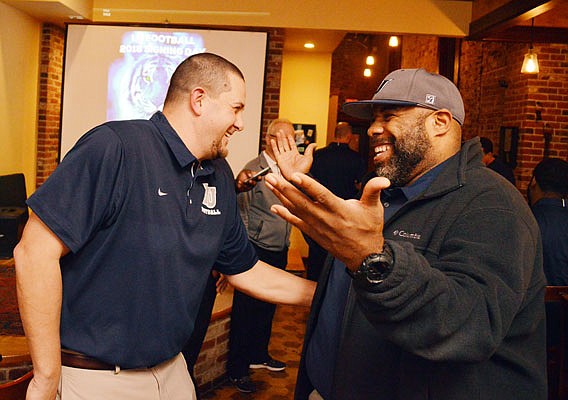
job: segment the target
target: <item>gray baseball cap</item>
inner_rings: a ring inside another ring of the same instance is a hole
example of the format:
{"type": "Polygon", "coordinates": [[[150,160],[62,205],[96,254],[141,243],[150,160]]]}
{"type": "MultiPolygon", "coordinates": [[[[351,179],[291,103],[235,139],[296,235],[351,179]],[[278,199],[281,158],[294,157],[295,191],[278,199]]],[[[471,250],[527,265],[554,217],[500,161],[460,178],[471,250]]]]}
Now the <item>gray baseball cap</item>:
{"type": "Polygon", "coordinates": [[[367,120],[373,120],[373,105],[417,106],[435,110],[446,109],[450,111],[454,119],[461,125],[465,117],[464,105],[460,92],[453,82],[441,75],[430,73],[423,69],[399,69],[388,74],[379,86],[372,99],[346,103],[341,107],[345,113],[356,118],[367,120]]]}

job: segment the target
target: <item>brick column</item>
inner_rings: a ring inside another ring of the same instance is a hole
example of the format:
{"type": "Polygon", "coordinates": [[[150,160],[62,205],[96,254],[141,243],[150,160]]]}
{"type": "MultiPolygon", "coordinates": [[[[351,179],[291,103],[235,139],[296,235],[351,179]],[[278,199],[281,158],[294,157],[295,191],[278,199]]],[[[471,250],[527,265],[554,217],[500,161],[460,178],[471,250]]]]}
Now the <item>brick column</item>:
{"type": "Polygon", "coordinates": [[[44,24],[42,30],[40,61],[38,118],[38,125],[36,187],[40,186],[54,170],[58,163],[60,135],[60,119],[63,67],[63,60],[65,33],[64,29],[52,24],[44,24]]]}
{"type": "Polygon", "coordinates": [[[284,29],[269,29],[268,48],[264,93],[264,100],[262,122],[261,127],[262,131],[260,136],[261,138],[260,148],[264,149],[264,139],[267,128],[270,122],[279,117],[280,93],[284,40],[284,29]]]}

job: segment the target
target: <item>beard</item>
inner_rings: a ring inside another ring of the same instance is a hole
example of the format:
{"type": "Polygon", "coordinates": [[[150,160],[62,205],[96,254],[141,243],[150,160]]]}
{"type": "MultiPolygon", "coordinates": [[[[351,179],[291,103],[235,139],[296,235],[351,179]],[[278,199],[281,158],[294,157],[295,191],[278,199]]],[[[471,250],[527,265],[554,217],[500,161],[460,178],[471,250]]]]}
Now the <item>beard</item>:
{"type": "Polygon", "coordinates": [[[375,163],[375,170],[377,175],[385,177],[389,179],[391,183],[391,187],[403,187],[411,181],[415,174],[416,169],[426,158],[427,152],[432,147],[424,127],[425,117],[423,118],[418,118],[413,125],[406,128],[401,134],[399,138],[394,140],[392,154],[385,162],[375,163]]]}
{"type": "Polygon", "coordinates": [[[228,141],[229,140],[224,137],[222,137],[222,138],[211,143],[211,152],[212,156],[211,159],[226,158],[228,154],[229,150],[228,149],[228,141]]]}

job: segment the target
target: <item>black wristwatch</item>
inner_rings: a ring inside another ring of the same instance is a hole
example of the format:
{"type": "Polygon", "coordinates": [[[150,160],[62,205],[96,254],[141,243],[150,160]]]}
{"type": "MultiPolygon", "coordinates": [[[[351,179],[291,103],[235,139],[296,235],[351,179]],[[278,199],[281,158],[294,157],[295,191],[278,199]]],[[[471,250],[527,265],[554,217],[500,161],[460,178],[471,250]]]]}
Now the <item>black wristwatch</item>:
{"type": "Polygon", "coordinates": [[[362,280],[366,283],[375,284],[380,284],[385,280],[392,270],[394,261],[392,250],[386,242],[383,248],[383,252],[369,254],[363,261],[359,269],[351,274],[353,279],[362,280]]]}

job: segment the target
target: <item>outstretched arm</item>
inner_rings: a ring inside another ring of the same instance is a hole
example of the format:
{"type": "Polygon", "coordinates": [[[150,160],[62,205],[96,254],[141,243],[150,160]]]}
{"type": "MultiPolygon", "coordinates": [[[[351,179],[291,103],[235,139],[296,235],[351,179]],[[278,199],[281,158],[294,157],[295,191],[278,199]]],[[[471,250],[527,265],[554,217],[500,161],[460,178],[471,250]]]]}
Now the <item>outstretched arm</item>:
{"type": "Polygon", "coordinates": [[[280,131],[276,132],[277,139],[271,139],[270,143],[279,168],[282,174],[286,179],[290,179],[293,173],[297,172],[306,173],[310,170],[313,160],[313,155],[316,145],[315,143],[311,143],[306,149],[303,155],[298,152],[297,147],[292,137],[286,135],[280,131]]]}
{"type": "Polygon", "coordinates": [[[273,174],[269,174],[266,178],[266,183],[279,199],[283,205],[272,205],[272,211],[297,227],[346,264],[347,267],[354,270],[358,268],[365,257],[370,254],[382,251],[384,242],[383,233],[383,208],[380,202],[380,191],[388,187],[391,183],[385,178],[374,178],[366,185],[360,200],[344,200],[336,196],[322,185],[305,174],[295,173],[291,177],[289,182],[273,174]]]}
{"type": "Polygon", "coordinates": [[[305,306],[310,306],[315,291],[316,283],[306,279],[301,278],[288,272],[271,266],[259,260],[251,269],[239,274],[226,276],[230,284],[240,291],[261,300],[277,304],[285,304],[305,306]]]}

